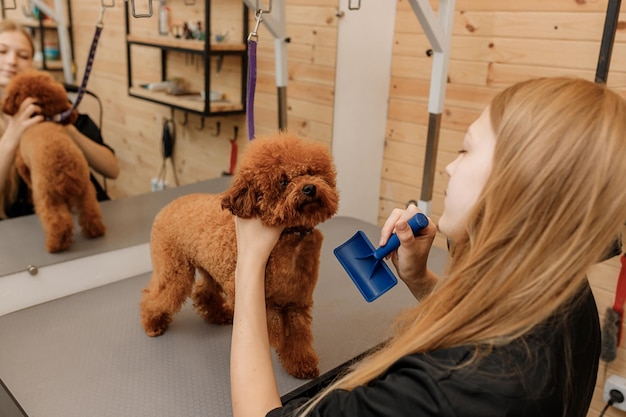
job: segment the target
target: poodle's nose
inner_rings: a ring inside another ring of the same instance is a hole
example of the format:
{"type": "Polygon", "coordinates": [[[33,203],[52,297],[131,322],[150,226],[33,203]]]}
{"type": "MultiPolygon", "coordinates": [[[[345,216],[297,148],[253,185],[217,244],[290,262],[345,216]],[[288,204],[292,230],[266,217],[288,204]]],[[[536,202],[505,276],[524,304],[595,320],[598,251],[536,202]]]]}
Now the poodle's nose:
{"type": "Polygon", "coordinates": [[[310,184],[306,184],[302,189],[302,191],[306,196],[310,197],[314,197],[316,193],[316,189],[315,185],[310,184]]]}

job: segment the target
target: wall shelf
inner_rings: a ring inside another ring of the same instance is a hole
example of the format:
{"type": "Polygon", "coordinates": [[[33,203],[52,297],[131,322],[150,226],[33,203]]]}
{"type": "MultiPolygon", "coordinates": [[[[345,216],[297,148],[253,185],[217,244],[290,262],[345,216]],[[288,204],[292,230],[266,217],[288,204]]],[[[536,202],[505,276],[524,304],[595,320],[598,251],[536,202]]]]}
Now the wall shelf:
{"type": "MultiPolygon", "coordinates": [[[[178,38],[171,35],[147,34],[152,28],[141,27],[139,23],[135,33],[131,33],[131,16],[128,3],[125,9],[128,87],[128,96],[148,101],[191,113],[209,117],[245,113],[247,73],[247,61],[248,7],[243,3],[225,3],[231,8],[241,8],[241,14],[234,9],[236,19],[241,19],[241,36],[232,34],[234,39],[224,42],[212,42],[203,40],[178,38]],[[194,82],[196,88],[190,88],[196,94],[182,95],[171,95],[161,91],[153,91],[140,86],[144,84],[169,80],[176,78],[194,82]],[[160,59],[160,63],[156,62],[148,68],[140,64],[135,67],[133,63],[144,59],[160,59]],[[210,92],[215,91],[224,92],[225,100],[210,101],[210,92]],[[185,69],[189,61],[194,62],[195,72],[189,68],[185,69]],[[223,72],[230,78],[226,81],[219,75],[223,72]],[[223,71],[223,66],[228,66],[227,70],[223,71]],[[200,83],[198,76],[204,77],[200,83]],[[227,56],[229,61],[225,64],[227,56]]],[[[211,38],[211,24],[212,0],[204,0],[204,19],[205,37],[211,38]]],[[[175,6],[170,6],[175,13],[175,6]]]]}
{"type": "MultiPolygon", "coordinates": [[[[160,104],[164,104],[170,107],[180,110],[194,113],[203,114],[205,109],[205,102],[200,95],[188,95],[178,96],[170,95],[164,92],[158,91],[153,91],[140,87],[131,87],[129,90],[129,96],[142,99],[160,104]]],[[[224,100],[225,101],[209,101],[210,113],[240,112],[244,109],[241,103],[235,103],[224,100]]]]}
{"type": "MultiPolygon", "coordinates": [[[[131,44],[176,49],[181,51],[196,52],[205,52],[205,41],[180,39],[170,37],[152,36],[141,36],[129,34],[127,37],[127,42],[131,44]]],[[[247,48],[245,43],[211,43],[210,45],[209,52],[213,54],[227,52],[245,52],[247,48]]]]}

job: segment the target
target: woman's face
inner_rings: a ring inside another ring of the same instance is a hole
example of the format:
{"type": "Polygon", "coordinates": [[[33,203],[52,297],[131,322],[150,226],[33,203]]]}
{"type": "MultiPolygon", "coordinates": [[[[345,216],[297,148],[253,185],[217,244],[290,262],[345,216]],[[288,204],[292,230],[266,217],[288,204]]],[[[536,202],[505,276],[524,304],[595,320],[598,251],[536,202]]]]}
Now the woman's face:
{"type": "Polygon", "coordinates": [[[32,67],[32,60],[33,53],[31,44],[25,34],[19,31],[7,31],[0,34],[0,86],[5,87],[12,78],[17,74],[32,67]]]}
{"type": "Polygon", "coordinates": [[[440,231],[453,241],[457,240],[463,232],[463,226],[467,213],[471,210],[483,188],[491,171],[496,139],[491,124],[488,106],[481,115],[469,128],[464,138],[463,147],[456,159],[445,168],[449,177],[449,181],[444,202],[444,210],[438,225],[440,231]]]}

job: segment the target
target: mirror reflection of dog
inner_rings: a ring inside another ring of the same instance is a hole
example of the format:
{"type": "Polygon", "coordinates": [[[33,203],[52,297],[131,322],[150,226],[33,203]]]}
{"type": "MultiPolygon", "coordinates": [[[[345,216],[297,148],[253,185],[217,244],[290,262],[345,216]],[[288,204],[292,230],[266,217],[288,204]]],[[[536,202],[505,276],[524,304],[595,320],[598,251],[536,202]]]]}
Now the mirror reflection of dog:
{"type": "Polygon", "coordinates": [[[313,347],[312,318],[313,292],[317,281],[323,236],[316,226],[332,217],[337,212],[339,199],[334,163],[326,145],[297,138],[286,133],[280,133],[273,136],[256,138],[250,143],[234,176],[232,186],[222,194],[194,194],[181,197],[168,204],[156,217],[152,228],[150,245],[153,267],[153,273],[140,305],[143,328],[150,337],[163,334],[188,297],[192,297],[194,309],[210,324],[232,324],[235,290],[234,279],[237,255],[234,215],[244,218],[258,217],[267,225],[283,225],[285,229],[269,258],[266,273],[266,298],[270,341],[286,371],[297,378],[313,378],[319,374],[318,357],[313,347]],[[196,269],[200,278],[195,282],[196,269]]]}
{"type": "MultiPolygon", "coordinates": [[[[58,252],[68,249],[72,243],[74,224],[72,209],[76,209],[82,233],[86,238],[94,238],[104,235],[105,228],[94,188],[91,182],[88,162],[63,125],[73,124],[79,115],[75,111],[61,124],[51,121],[44,121],[28,127],[22,135],[16,155],[15,163],[19,174],[31,191],[34,209],[40,220],[46,237],[45,245],[48,252],[58,252]]],[[[45,72],[32,70],[17,74],[6,87],[6,94],[2,109],[5,114],[16,115],[22,101],[28,97],[34,97],[46,118],[55,116],[71,108],[65,88],[49,74],[45,72]]]]}

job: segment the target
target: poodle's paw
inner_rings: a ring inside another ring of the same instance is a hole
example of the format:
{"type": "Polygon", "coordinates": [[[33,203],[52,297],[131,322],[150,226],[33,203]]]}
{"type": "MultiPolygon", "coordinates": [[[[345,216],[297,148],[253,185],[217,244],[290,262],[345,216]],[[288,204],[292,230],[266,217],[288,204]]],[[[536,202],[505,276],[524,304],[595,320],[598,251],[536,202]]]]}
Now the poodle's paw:
{"type": "Polygon", "coordinates": [[[278,356],[286,372],[295,377],[301,379],[310,379],[319,376],[319,367],[318,369],[319,358],[312,346],[305,344],[296,345],[284,346],[280,349],[277,350],[278,356]]]}
{"type": "Polygon", "coordinates": [[[52,235],[47,237],[46,242],[46,250],[50,253],[57,253],[69,249],[72,243],[73,233],[71,229],[52,235]]]}
{"type": "Polygon", "coordinates": [[[283,365],[287,373],[299,379],[312,379],[318,377],[320,372],[318,366],[318,359],[316,354],[315,357],[303,358],[297,361],[291,361],[288,363],[285,361],[283,361],[283,365]]]}
{"type": "Polygon", "coordinates": [[[84,237],[89,238],[94,238],[102,236],[105,234],[106,228],[101,220],[95,220],[90,222],[85,222],[82,226],[81,230],[84,237]]]}
{"type": "Polygon", "coordinates": [[[171,320],[171,316],[166,313],[162,313],[149,317],[142,311],[142,324],[145,332],[148,336],[153,337],[159,336],[164,333],[167,329],[171,320]]]}
{"type": "Polygon", "coordinates": [[[194,302],[194,308],[199,315],[209,324],[222,325],[228,325],[232,324],[233,320],[233,310],[225,307],[214,307],[208,308],[208,306],[199,304],[194,302]]]}

